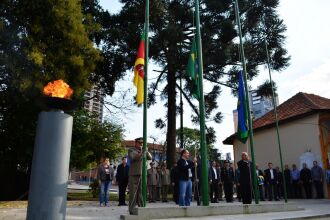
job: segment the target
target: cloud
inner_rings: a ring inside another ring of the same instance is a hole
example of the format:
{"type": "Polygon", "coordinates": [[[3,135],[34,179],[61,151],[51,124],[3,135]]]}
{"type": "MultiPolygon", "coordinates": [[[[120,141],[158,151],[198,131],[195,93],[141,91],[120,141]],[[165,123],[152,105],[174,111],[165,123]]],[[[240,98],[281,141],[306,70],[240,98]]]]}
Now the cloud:
{"type": "MultiPolygon", "coordinates": [[[[292,91],[289,93],[294,94],[300,92],[312,93],[323,97],[330,98],[330,91],[329,87],[330,79],[330,58],[326,58],[322,63],[322,64],[313,69],[312,70],[311,72],[307,73],[302,73],[302,75],[295,79],[291,80],[287,80],[282,84],[282,88],[287,91],[292,91]]],[[[297,74],[294,75],[297,76],[297,74]]]]}

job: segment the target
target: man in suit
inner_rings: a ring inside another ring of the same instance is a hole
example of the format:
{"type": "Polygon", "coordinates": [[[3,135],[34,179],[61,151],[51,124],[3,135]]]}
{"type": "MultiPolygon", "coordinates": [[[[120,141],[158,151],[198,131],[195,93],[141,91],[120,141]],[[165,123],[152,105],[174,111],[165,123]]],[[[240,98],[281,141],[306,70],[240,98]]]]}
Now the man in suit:
{"type": "Polygon", "coordinates": [[[273,200],[273,195],[275,199],[277,202],[278,200],[278,191],[277,193],[278,187],[277,188],[278,180],[278,175],[276,170],[274,168],[273,170],[273,165],[270,161],[268,164],[268,169],[265,170],[265,182],[267,183],[268,187],[268,200],[271,201],[273,200]]]}
{"type": "MultiPolygon", "coordinates": [[[[219,201],[223,201],[223,188],[222,181],[219,182],[218,191],[218,199],[219,201]]],[[[220,179],[221,177],[221,173],[222,165],[219,163],[217,163],[216,167],[218,171],[220,174],[220,179]]]]}
{"type": "Polygon", "coordinates": [[[303,163],[303,168],[300,172],[300,181],[302,182],[305,192],[307,200],[312,198],[312,187],[311,182],[312,184],[311,170],[307,168],[307,164],[305,163],[303,163]]]}
{"type": "Polygon", "coordinates": [[[210,189],[210,198],[212,203],[218,203],[219,195],[219,183],[221,182],[220,175],[220,171],[216,166],[216,162],[214,161],[213,160],[212,165],[209,169],[209,175],[210,189]]]}
{"type": "MultiPolygon", "coordinates": [[[[128,156],[131,162],[129,172],[129,213],[133,215],[133,209],[137,206],[142,207],[143,204],[141,188],[142,186],[141,178],[142,172],[142,166],[143,152],[142,150],[143,138],[139,138],[135,139],[135,146],[129,149],[128,152],[128,156]]],[[[147,152],[147,159],[152,159],[151,153],[147,152]]]]}
{"type": "Polygon", "coordinates": [[[241,160],[237,163],[240,175],[239,174],[239,179],[241,194],[243,204],[251,204],[252,202],[252,193],[251,174],[251,161],[249,161],[249,158],[247,152],[242,152],[242,157],[241,155],[242,160],[241,160]]]}
{"type": "Polygon", "coordinates": [[[119,202],[118,206],[124,206],[128,205],[125,203],[125,194],[128,183],[128,179],[129,167],[127,164],[127,160],[126,157],[123,157],[122,159],[122,163],[118,166],[116,176],[116,180],[118,184],[119,196],[119,202]]]}
{"type": "Polygon", "coordinates": [[[234,175],[234,169],[231,167],[230,166],[229,161],[225,161],[223,169],[221,171],[221,180],[223,183],[225,195],[226,201],[227,203],[233,202],[233,187],[235,178],[234,175]]]}
{"type": "Polygon", "coordinates": [[[289,167],[290,166],[286,164],[285,167],[284,173],[285,179],[285,183],[287,191],[288,198],[292,198],[292,184],[291,175],[291,171],[289,167]]]}

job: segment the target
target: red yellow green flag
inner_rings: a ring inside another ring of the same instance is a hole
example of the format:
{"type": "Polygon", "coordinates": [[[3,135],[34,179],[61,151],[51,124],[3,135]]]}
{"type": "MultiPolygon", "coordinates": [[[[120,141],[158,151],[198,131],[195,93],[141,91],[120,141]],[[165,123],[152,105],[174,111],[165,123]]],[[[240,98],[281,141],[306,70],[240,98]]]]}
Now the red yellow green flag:
{"type": "Polygon", "coordinates": [[[134,84],[137,88],[136,101],[138,105],[141,105],[144,101],[144,74],[145,54],[145,35],[144,32],[141,36],[141,38],[138,50],[137,56],[134,67],[134,84]]]}

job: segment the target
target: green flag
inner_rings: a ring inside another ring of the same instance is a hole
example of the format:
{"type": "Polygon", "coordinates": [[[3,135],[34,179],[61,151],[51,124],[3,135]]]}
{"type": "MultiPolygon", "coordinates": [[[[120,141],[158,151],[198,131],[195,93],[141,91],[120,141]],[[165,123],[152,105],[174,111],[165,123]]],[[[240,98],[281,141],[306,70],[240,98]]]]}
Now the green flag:
{"type": "Polygon", "coordinates": [[[199,79],[198,70],[197,56],[196,43],[195,38],[194,37],[192,44],[190,52],[187,66],[186,70],[187,78],[188,76],[188,81],[190,81],[191,94],[198,100],[200,99],[199,79]]]}

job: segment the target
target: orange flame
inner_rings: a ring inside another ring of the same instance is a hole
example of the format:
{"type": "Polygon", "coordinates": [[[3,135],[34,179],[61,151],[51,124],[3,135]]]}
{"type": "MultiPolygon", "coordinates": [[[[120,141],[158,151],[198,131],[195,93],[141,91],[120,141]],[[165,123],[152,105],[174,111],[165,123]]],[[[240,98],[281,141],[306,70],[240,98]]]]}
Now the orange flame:
{"type": "Polygon", "coordinates": [[[49,82],[43,89],[43,91],[44,95],[52,97],[56,97],[61,98],[70,99],[70,97],[73,93],[73,91],[69,86],[69,85],[62,80],[55,80],[57,81],[49,82]]]}

